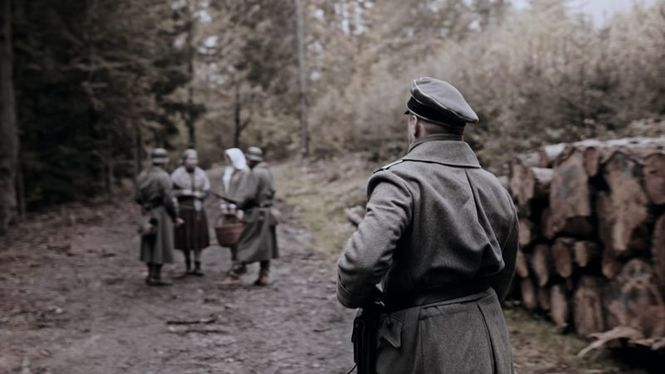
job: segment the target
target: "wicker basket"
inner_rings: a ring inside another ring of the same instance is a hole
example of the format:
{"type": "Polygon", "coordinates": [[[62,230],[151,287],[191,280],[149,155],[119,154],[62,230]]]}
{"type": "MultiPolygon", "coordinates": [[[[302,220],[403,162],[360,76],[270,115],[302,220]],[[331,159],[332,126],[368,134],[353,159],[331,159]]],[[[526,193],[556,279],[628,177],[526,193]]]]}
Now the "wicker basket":
{"type": "Polygon", "coordinates": [[[231,247],[237,243],[245,227],[245,223],[238,220],[234,215],[221,215],[217,220],[215,226],[215,232],[217,239],[219,245],[225,247],[231,247]]]}

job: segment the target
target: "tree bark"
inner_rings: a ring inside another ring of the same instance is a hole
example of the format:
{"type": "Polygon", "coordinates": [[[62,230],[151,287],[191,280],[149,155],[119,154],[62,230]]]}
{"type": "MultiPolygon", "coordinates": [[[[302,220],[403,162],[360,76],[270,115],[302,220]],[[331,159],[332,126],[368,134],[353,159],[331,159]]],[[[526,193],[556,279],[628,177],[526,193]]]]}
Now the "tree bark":
{"type": "Polygon", "coordinates": [[[572,252],[575,241],[570,238],[557,238],[552,248],[552,257],[556,271],[562,278],[570,278],[573,273],[573,256],[572,252]]]}
{"type": "Polygon", "coordinates": [[[300,127],[301,149],[301,154],[303,158],[307,158],[309,155],[309,137],[310,137],[307,118],[306,98],[306,66],[304,41],[304,14],[301,0],[295,0],[296,20],[296,33],[298,66],[298,80],[299,102],[299,119],[300,127]]]}
{"type": "Polygon", "coordinates": [[[185,115],[185,122],[188,132],[188,146],[191,148],[196,148],[196,130],[195,125],[196,117],[194,113],[194,85],[195,75],[194,62],[196,54],[196,46],[194,40],[196,29],[195,10],[190,1],[188,0],[187,3],[187,14],[188,18],[187,23],[186,46],[187,60],[187,74],[188,78],[187,89],[187,107],[185,115]]]}
{"type": "Polygon", "coordinates": [[[530,153],[532,154],[520,155],[511,163],[510,171],[509,184],[511,194],[517,205],[523,212],[528,213],[528,203],[531,196],[533,196],[533,190],[535,186],[535,181],[530,169],[539,165],[538,153],[530,153]]]}
{"type": "Polygon", "coordinates": [[[550,290],[550,288],[548,287],[539,287],[537,291],[537,297],[538,305],[540,309],[548,313],[551,309],[550,290]]]}
{"type": "Polygon", "coordinates": [[[616,253],[612,250],[608,248],[604,248],[602,255],[602,262],[601,266],[602,270],[602,274],[609,279],[613,279],[617,276],[621,269],[621,262],[618,261],[616,253]]]}
{"type": "Polygon", "coordinates": [[[520,283],[521,289],[522,302],[524,306],[527,310],[532,311],[536,309],[538,305],[537,299],[536,292],[533,282],[530,278],[523,278],[520,283]]]}
{"type": "Polygon", "coordinates": [[[0,236],[6,232],[9,224],[16,216],[17,205],[16,192],[16,175],[18,163],[19,142],[16,118],[15,95],[14,91],[12,67],[13,61],[11,18],[11,0],[0,0],[0,236]]]}
{"type": "Polygon", "coordinates": [[[598,197],[597,207],[599,222],[599,236],[605,247],[614,251],[619,255],[629,250],[643,250],[649,247],[647,221],[649,200],[640,182],[641,169],[639,163],[625,153],[616,151],[604,165],[603,176],[610,190],[609,192],[601,192],[598,197]]]}
{"type": "Polygon", "coordinates": [[[539,167],[544,168],[550,168],[554,167],[557,160],[560,156],[566,147],[566,143],[560,143],[558,144],[548,145],[541,147],[538,153],[539,155],[539,167]]]}
{"type": "Polygon", "coordinates": [[[534,230],[533,223],[529,220],[522,217],[519,221],[519,244],[521,248],[524,248],[531,244],[534,239],[534,230]]]}
{"type": "Polygon", "coordinates": [[[567,292],[562,284],[555,284],[550,289],[550,314],[554,323],[559,330],[562,331],[568,327],[570,318],[570,306],[567,292]]]}
{"type": "Polygon", "coordinates": [[[555,168],[549,192],[549,200],[550,216],[548,221],[549,227],[546,233],[550,239],[561,234],[578,237],[587,237],[592,234],[593,228],[591,223],[592,209],[591,193],[588,181],[588,176],[585,170],[583,157],[580,151],[574,150],[555,168]]]}
{"type": "Polygon", "coordinates": [[[596,242],[590,241],[576,241],[573,250],[575,263],[581,268],[585,268],[587,267],[601,258],[601,250],[599,246],[596,242]]]}
{"type": "Polygon", "coordinates": [[[543,287],[548,284],[552,270],[552,262],[550,250],[549,246],[544,244],[540,244],[535,246],[533,253],[531,257],[532,263],[532,269],[536,277],[538,287],[543,287]]]}
{"type": "Polygon", "coordinates": [[[665,153],[654,153],[654,154],[647,156],[644,161],[643,172],[645,189],[649,198],[653,204],[658,205],[665,204],[665,153]]]}
{"type": "Polygon", "coordinates": [[[661,287],[665,288],[665,212],[656,221],[654,228],[654,234],[653,234],[651,251],[654,261],[654,271],[661,287]]]}
{"type": "Polygon", "coordinates": [[[614,282],[610,286],[612,290],[606,302],[611,328],[618,325],[632,327],[643,333],[645,337],[660,337],[665,336],[665,307],[662,294],[656,285],[655,275],[652,268],[646,261],[639,259],[632,259],[624,266],[614,282]]]}
{"type": "Polygon", "coordinates": [[[527,278],[530,274],[529,270],[528,263],[526,256],[521,249],[518,249],[516,259],[516,274],[521,278],[527,278]]]}
{"type": "Polygon", "coordinates": [[[583,336],[587,336],[593,333],[605,331],[605,327],[603,305],[602,292],[603,280],[595,277],[583,276],[579,282],[573,298],[574,302],[573,312],[575,325],[577,333],[583,336]]]}

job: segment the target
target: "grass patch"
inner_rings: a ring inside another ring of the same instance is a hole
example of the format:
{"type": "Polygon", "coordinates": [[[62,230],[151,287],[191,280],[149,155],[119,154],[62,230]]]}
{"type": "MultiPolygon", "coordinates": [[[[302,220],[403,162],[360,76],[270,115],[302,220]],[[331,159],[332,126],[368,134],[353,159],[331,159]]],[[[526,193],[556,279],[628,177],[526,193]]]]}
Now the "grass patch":
{"type": "Polygon", "coordinates": [[[348,158],[334,161],[323,161],[309,164],[293,162],[278,165],[274,169],[279,198],[283,199],[286,204],[293,208],[297,221],[310,231],[314,237],[317,249],[327,255],[336,256],[340,254],[346,241],[353,232],[354,228],[348,222],[344,213],[344,209],[351,206],[365,203],[366,199],[365,190],[367,179],[371,174],[372,168],[360,160],[348,158]]]}
{"type": "Polygon", "coordinates": [[[554,325],[542,317],[532,315],[523,309],[518,307],[504,308],[505,316],[509,327],[515,365],[518,373],[623,373],[630,374],[647,373],[640,369],[631,369],[623,365],[611,357],[606,351],[598,356],[591,355],[581,358],[576,355],[590,343],[575,334],[560,334],[554,325]]]}

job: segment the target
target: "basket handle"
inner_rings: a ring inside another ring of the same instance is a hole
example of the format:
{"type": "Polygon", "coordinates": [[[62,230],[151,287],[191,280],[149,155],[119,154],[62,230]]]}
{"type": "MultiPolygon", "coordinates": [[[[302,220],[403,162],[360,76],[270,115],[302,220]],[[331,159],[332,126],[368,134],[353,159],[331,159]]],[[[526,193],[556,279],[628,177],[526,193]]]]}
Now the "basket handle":
{"type": "Polygon", "coordinates": [[[227,220],[231,221],[233,223],[240,223],[244,222],[244,220],[238,219],[236,215],[230,214],[223,214],[223,213],[218,215],[217,219],[215,220],[215,224],[216,226],[220,226],[224,224],[227,220]]]}

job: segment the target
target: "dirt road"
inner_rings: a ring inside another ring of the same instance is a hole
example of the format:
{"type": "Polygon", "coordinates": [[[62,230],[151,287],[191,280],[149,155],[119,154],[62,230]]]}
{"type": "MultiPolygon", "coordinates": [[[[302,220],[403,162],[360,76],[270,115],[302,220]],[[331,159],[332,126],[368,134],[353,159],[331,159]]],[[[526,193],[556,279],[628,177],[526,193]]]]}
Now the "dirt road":
{"type": "MultiPolygon", "coordinates": [[[[285,221],[278,230],[281,258],[273,264],[272,284],[266,288],[251,286],[259,269],[256,264],[244,278],[244,287],[222,288],[223,273],[230,267],[229,250],[214,246],[204,252],[204,278],[175,279],[172,287],[154,288],[144,285],[145,268],[138,260],[137,209],[126,196],[118,196],[119,203],[74,208],[33,218],[13,229],[7,237],[0,238],[0,373],[42,374],[81,374],[134,373],[139,374],[258,373],[345,374],[352,365],[350,329],[354,311],[344,310],[335,299],[335,255],[315,250],[313,236],[295,221],[307,217],[327,226],[342,225],[327,217],[316,217],[301,205],[298,213],[283,208],[285,221]]],[[[517,309],[506,310],[511,336],[517,373],[639,373],[607,360],[597,362],[578,359],[575,355],[586,343],[576,338],[558,334],[551,325],[533,318],[517,309]]],[[[177,263],[165,269],[167,278],[175,278],[183,271],[181,257],[178,251],[177,263]]],[[[311,191],[312,196],[320,196],[322,191],[311,191]]],[[[326,210],[318,207],[319,214],[327,215],[326,210]]],[[[210,180],[220,180],[217,172],[210,180]]],[[[215,210],[209,206],[211,219],[215,210]]]]}
{"type": "MultiPolygon", "coordinates": [[[[27,224],[0,242],[4,249],[0,253],[0,373],[249,373],[343,373],[350,368],[352,359],[348,342],[351,313],[340,308],[334,298],[334,262],[325,261],[310,249],[311,236],[290,222],[281,225],[278,233],[282,256],[273,266],[272,283],[267,289],[251,286],[258,270],[255,266],[244,279],[245,287],[225,288],[219,284],[230,264],[228,249],[213,246],[204,252],[204,277],[174,280],[174,286],[161,288],[146,287],[144,283],[145,269],[138,260],[137,237],[133,223],[135,208],[126,202],[117,206],[99,206],[85,224],[49,221],[27,224]]],[[[183,267],[179,262],[165,270],[168,278],[177,276],[183,267]]]]}

